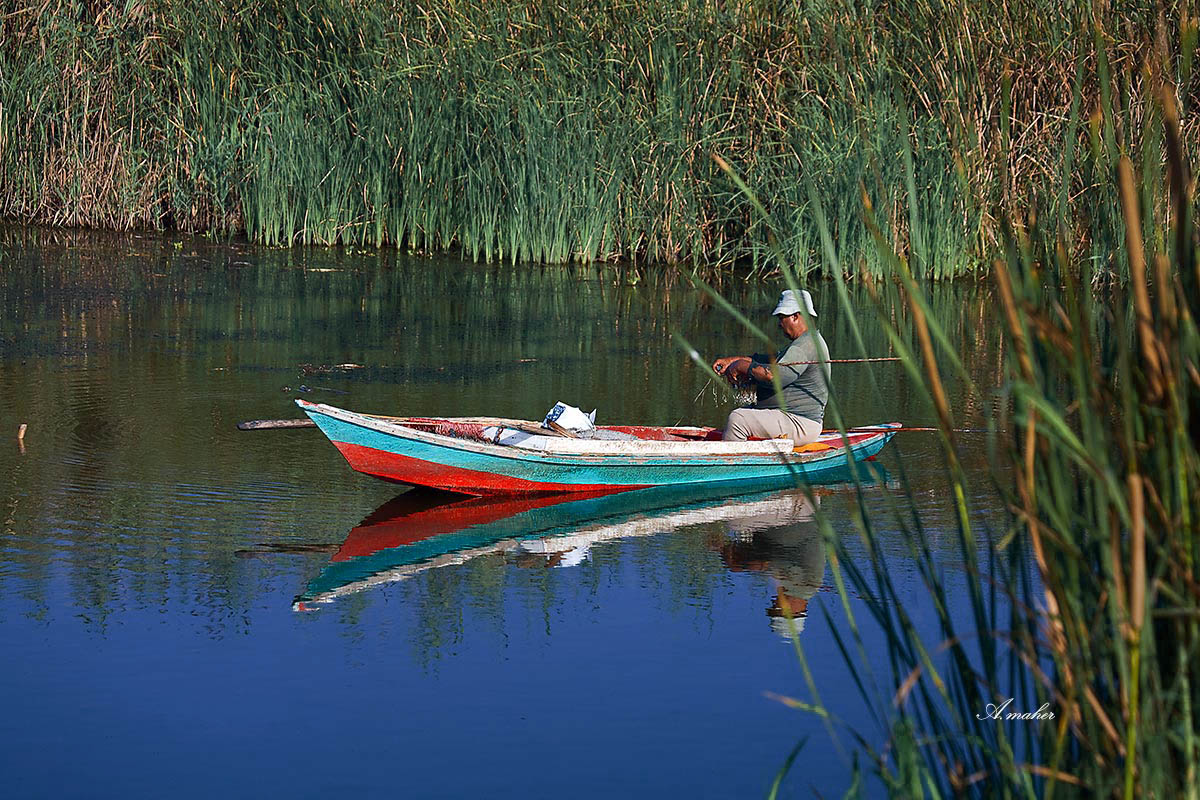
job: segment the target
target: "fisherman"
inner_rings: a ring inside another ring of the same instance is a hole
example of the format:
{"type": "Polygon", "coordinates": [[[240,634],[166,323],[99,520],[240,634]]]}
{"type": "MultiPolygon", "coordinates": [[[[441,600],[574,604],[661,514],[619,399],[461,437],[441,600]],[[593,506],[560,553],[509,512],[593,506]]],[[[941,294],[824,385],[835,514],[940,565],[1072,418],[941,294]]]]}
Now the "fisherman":
{"type": "MultiPolygon", "coordinates": [[[[713,365],[713,370],[735,385],[751,384],[757,389],[757,401],[753,407],[736,409],[730,413],[722,438],[726,441],[744,441],[751,437],[767,439],[784,437],[792,439],[797,445],[813,442],[822,431],[823,415],[828,396],[827,376],[829,355],[827,346],[819,331],[809,328],[796,295],[792,290],[784,290],[774,312],[780,328],[792,342],[773,359],[760,356],[735,356],[718,359],[713,365]],[[774,384],[778,376],[779,390],[774,384]]],[[[818,316],[808,290],[801,290],[800,295],[811,320],[818,316]]]]}

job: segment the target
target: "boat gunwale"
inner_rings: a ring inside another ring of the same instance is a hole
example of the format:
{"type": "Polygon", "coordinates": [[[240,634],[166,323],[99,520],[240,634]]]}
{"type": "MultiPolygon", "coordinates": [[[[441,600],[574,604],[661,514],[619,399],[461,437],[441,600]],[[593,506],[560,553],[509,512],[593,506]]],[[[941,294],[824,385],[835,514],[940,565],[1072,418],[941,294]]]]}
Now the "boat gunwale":
{"type": "MultiPolygon", "coordinates": [[[[547,464],[610,464],[615,461],[635,459],[638,465],[645,464],[647,459],[668,459],[675,462],[686,458],[716,464],[727,464],[732,461],[749,465],[760,464],[765,460],[774,463],[802,467],[853,455],[859,450],[870,446],[881,438],[888,440],[895,431],[883,429],[857,442],[847,444],[842,433],[828,434],[842,438],[842,443],[829,449],[809,452],[795,452],[794,447],[765,449],[759,452],[723,453],[719,451],[698,452],[677,456],[667,451],[637,453],[623,452],[552,450],[529,449],[511,445],[503,445],[445,435],[410,427],[379,417],[297,398],[296,403],[304,411],[322,414],[338,421],[387,435],[453,450],[485,455],[508,460],[547,464]]],[[[647,440],[647,444],[685,446],[729,444],[721,442],[666,442],[647,440]]],[[[902,423],[881,423],[880,428],[898,428],[902,423]]],[[[762,440],[763,444],[785,440],[762,440]]],[[[451,418],[428,417],[431,421],[451,418]]]]}

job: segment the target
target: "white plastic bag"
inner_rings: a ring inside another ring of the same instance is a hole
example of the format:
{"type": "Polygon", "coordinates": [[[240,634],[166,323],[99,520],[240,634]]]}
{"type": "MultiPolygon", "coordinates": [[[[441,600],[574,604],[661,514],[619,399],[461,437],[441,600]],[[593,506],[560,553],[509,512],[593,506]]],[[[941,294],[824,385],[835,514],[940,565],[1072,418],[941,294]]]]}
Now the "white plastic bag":
{"type": "Polygon", "coordinates": [[[549,411],[542,423],[543,427],[549,428],[551,422],[555,423],[568,430],[578,433],[583,433],[596,429],[594,425],[596,410],[593,410],[590,414],[586,414],[578,408],[559,402],[549,411]]]}

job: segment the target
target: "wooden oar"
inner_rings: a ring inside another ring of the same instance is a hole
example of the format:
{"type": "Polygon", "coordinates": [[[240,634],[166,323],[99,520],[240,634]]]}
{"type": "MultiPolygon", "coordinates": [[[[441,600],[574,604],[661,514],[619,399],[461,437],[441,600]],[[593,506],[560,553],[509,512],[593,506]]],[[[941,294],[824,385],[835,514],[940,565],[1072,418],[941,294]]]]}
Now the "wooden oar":
{"type": "MultiPolygon", "coordinates": [[[[512,428],[539,435],[571,435],[552,429],[544,428],[537,422],[504,418],[486,417],[462,417],[460,418],[445,418],[453,422],[512,428]]],[[[290,418],[286,419],[244,421],[237,424],[237,428],[242,431],[269,430],[316,427],[316,423],[306,418],[290,418]]],[[[428,424],[431,420],[439,421],[444,418],[387,416],[379,415],[362,415],[402,425],[411,423],[428,424]]]]}
{"type": "Polygon", "coordinates": [[[242,431],[284,429],[289,428],[303,428],[316,427],[316,423],[307,418],[297,418],[293,419],[255,420],[241,422],[237,424],[237,428],[242,431]]]}

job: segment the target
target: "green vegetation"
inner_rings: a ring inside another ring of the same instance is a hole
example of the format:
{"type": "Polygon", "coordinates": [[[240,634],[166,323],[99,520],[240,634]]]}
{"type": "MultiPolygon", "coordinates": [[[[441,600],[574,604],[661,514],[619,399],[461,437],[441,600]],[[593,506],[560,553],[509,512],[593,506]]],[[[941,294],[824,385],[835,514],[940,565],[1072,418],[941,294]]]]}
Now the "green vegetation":
{"type": "MultiPolygon", "coordinates": [[[[1036,2],[1019,8],[993,0],[871,5],[842,0],[791,5],[759,0],[621,0],[523,5],[471,0],[426,5],[382,0],[289,0],[219,3],[208,0],[139,0],[114,5],[77,2],[7,3],[0,20],[0,215],[63,225],[245,232],[257,241],[393,245],[420,251],[457,249],[470,259],[560,261],[608,259],[690,263],[714,274],[737,260],[771,268],[780,254],[799,270],[828,269],[809,198],[820,195],[846,274],[888,272],[861,210],[864,193],[886,240],[908,254],[911,222],[922,221],[925,274],[939,278],[974,271],[1002,242],[1000,206],[1079,221],[1072,242],[1102,270],[1124,268],[1111,256],[1124,238],[1120,220],[1107,209],[1112,180],[1069,154],[1090,144],[1088,125],[1067,131],[1072,107],[1091,119],[1092,141],[1134,141],[1151,120],[1139,88],[1152,76],[1168,76],[1191,111],[1200,92],[1191,64],[1197,28],[1183,4],[1163,17],[1155,3],[1036,2]],[[755,214],[712,159],[721,155],[758,190],[770,213],[770,225],[755,214]],[[1067,89],[1078,66],[1086,74],[1113,74],[1110,115],[1092,115],[1102,102],[1098,81],[1083,82],[1075,99],[1067,89]],[[906,151],[914,155],[911,177],[902,168],[906,151]]],[[[1134,158],[1151,163],[1162,155],[1149,146],[1134,158]]]]}
{"type": "MultiPolygon", "coordinates": [[[[1084,173],[1113,191],[1098,194],[1091,217],[1122,225],[1120,235],[1111,232],[1128,290],[1089,292],[1104,265],[1074,257],[1086,224],[1064,212],[1031,225],[1027,211],[1013,202],[1004,230],[1004,255],[993,263],[997,323],[1006,331],[1005,370],[990,479],[1009,503],[1008,530],[989,530],[977,521],[955,431],[957,417],[942,388],[948,375],[965,380],[977,406],[989,403],[996,387],[973,385],[913,274],[929,251],[895,252],[881,235],[879,253],[901,280],[878,287],[879,314],[861,324],[893,331],[893,343],[939,424],[944,445],[945,506],[958,521],[957,543],[969,577],[967,597],[952,596],[917,511],[930,511],[930,495],[908,489],[896,494],[893,521],[860,516],[862,539],[873,555],[865,567],[840,552],[830,563],[848,623],[832,626],[852,676],[880,729],[856,739],[896,797],[1196,797],[1200,792],[1200,463],[1200,282],[1192,178],[1179,121],[1181,102],[1168,85],[1148,79],[1140,128],[1141,169],[1128,157],[1135,144],[1116,133],[1118,85],[1099,58],[1102,109],[1078,168],[1064,165],[1062,195],[1071,191],[1071,176],[1084,173]],[[879,550],[876,528],[887,523],[907,531],[910,549],[903,561],[917,565],[941,628],[936,640],[923,639],[910,611],[911,593],[892,580],[895,557],[879,550]],[[915,328],[915,348],[894,328],[889,293],[907,302],[915,328]],[[885,669],[863,646],[865,626],[878,626],[890,642],[885,669]],[[1044,706],[1053,720],[1009,718],[1007,712],[1033,712],[1044,706]],[[851,595],[867,598],[868,619],[855,619],[851,595]],[[1002,708],[999,718],[988,716],[987,704],[1002,708]]],[[[914,212],[912,242],[924,242],[928,225],[914,212]]],[[[1078,110],[1067,118],[1068,129],[1081,127],[1078,110]]]]}

